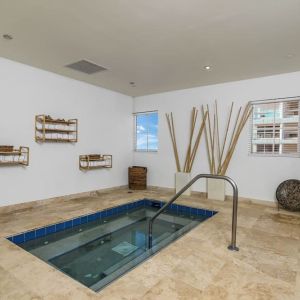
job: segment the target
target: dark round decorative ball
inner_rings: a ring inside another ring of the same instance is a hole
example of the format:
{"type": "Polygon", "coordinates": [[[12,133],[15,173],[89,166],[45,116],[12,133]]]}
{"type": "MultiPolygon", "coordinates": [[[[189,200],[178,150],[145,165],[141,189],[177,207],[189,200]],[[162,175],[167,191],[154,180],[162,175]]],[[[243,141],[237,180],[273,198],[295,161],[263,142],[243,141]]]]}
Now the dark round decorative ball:
{"type": "Polygon", "coordinates": [[[280,205],[284,208],[288,210],[295,211],[300,211],[300,180],[292,179],[283,182],[279,185],[276,191],[276,197],[280,205]]]}

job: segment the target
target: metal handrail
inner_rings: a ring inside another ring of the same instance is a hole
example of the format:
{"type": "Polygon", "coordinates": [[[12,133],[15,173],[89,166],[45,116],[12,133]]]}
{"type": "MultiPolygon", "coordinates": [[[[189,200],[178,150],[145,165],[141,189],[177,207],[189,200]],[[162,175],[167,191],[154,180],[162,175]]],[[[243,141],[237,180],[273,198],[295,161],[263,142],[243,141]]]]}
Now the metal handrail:
{"type": "Polygon", "coordinates": [[[225,180],[230,183],[233,189],[233,201],[232,224],[232,229],[231,242],[227,249],[233,251],[237,251],[240,249],[236,245],[237,218],[238,196],[238,190],[237,185],[234,180],[227,176],[216,175],[208,174],[198,174],[186,185],[178,192],[163,206],[159,209],[153,217],[149,220],[148,227],[148,249],[152,248],[153,230],[153,223],[158,216],[164,211],[180,196],[190,187],[197,181],[201,178],[207,178],[220,179],[225,180]]]}

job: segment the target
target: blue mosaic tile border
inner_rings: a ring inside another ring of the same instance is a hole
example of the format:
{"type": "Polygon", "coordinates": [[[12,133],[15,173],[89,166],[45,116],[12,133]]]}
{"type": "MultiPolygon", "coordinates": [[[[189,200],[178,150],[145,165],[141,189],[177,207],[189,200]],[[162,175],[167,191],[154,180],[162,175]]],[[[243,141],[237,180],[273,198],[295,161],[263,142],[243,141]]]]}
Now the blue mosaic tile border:
{"type": "MultiPolygon", "coordinates": [[[[44,227],[25,232],[15,235],[6,238],[16,244],[21,244],[25,242],[49,235],[55,233],[84,224],[101,219],[113,216],[116,216],[140,207],[162,207],[165,203],[165,202],[152,199],[144,199],[121,205],[116,207],[110,208],[100,211],[91,214],[85,215],[58,223],[49,225],[44,227]]],[[[207,218],[211,217],[218,212],[199,208],[195,208],[187,206],[175,204],[173,204],[166,210],[168,211],[180,214],[199,216],[206,216],[207,218]]]]}

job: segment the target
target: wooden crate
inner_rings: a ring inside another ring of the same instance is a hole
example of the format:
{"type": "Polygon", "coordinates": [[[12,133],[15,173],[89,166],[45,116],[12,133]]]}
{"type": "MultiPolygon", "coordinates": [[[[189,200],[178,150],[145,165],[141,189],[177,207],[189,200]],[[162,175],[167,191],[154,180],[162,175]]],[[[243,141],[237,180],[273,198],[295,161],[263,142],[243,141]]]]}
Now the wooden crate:
{"type": "Polygon", "coordinates": [[[142,190],[147,188],[147,168],[145,167],[135,166],[128,168],[129,189],[138,190],[142,190]]]}

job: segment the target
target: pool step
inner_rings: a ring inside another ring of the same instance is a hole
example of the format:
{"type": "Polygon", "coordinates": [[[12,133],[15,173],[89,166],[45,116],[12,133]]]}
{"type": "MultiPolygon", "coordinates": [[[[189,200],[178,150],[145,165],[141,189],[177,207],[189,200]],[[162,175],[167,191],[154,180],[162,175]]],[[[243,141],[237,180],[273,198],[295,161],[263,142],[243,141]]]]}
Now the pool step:
{"type": "MultiPolygon", "coordinates": [[[[145,211],[135,211],[131,213],[115,220],[112,220],[107,223],[103,223],[93,228],[84,230],[64,239],[42,245],[34,249],[30,250],[31,253],[37,256],[46,261],[70,251],[94,240],[102,237],[113,232],[142,220],[146,217],[151,217],[156,213],[148,210],[146,214],[145,211]]],[[[189,220],[175,216],[171,216],[163,214],[159,216],[159,220],[166,221],[172,223],[179,224],[185,226],[189,220]]],[[[78,231],[81,227],[79,226],[78,231]]]]}
{"type": "MultiPolygon", "coordinates": [[[[95,291],[99,290],[101,288],[107,284],[112,281],[112,279],[117,277],[119,276],[130,269],[134,267],[138,264],[143,261],[148,257],[151,252],[151,250],[139,249],[139,255],[135,255],[131,254],[131,258],[127,257],[121,261],[103,272],[103,275],[107,275],[98,282],[89,287],[90,288],[95,291]]],[[[158,244],[165,239],[171,236],[173,234],[171,233],[166,232],[161,235],[152,241],[157,245],[158,244]]]]}
{"type": "MultiPolygon", "coordinates": [[[[170,223],[177,224],[184,226],[190,223],[190,219],[185,218],[187,217],[183,217],[172,215],[167,214],[165,213],[161,213],[157,219],[158,220],[162,220],[170,223]]],[[[149,218],[153,217],[155,215],[156,211],[147,211],[146,213],[146,217],[149,218]]],[[[155,227],[155,223],[154,221],[154,225],[155,227]]]]}
{"type": "Polygon", "coordinates": [[[33,254],[47,261],[72,250],[111,233],[141,220],[145,217],[140,217],[124,216],[124,217],[111,221],[107,223],[100,224],[94,228],[88,229],[71,236],[36,248],[30,251],[33,254]]]}
{"type": "MultiPolygon", "coordinates": [[[[112,273],[114,272],[127,263],[128,263],[138,256],[142,254],[147,250],[143,248],[139,248],[134,252],[132,253],[116,264],[112,266],[103,272],[104,275],[107,276],[112,273]]],[[[168,237],[173,233],[170,232],[165,232],[155,239],[153,241],[154,244],[158,244],[161,241],[168,237]]]]}
{"type": "Polygon", "coordinates": [[[102,273],[106,276],[107,276],[112,273],[119,269],[121,267],[125,264],[129,263],[131,261],[136,257],[140,255],[145,252],[145,249],[139,248],[137,250],[129,255],[119,262],[107,269],[102,273]]]}

